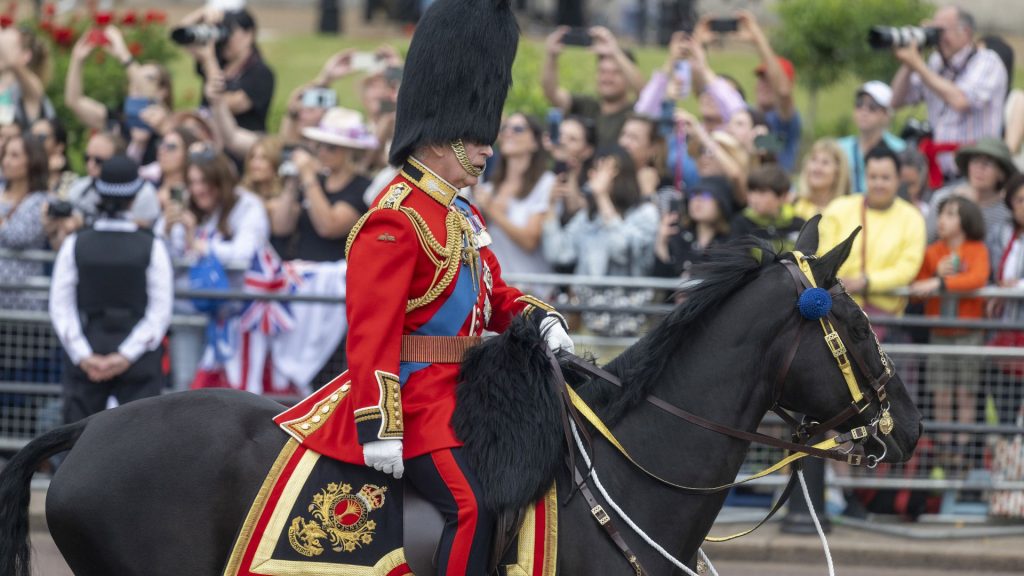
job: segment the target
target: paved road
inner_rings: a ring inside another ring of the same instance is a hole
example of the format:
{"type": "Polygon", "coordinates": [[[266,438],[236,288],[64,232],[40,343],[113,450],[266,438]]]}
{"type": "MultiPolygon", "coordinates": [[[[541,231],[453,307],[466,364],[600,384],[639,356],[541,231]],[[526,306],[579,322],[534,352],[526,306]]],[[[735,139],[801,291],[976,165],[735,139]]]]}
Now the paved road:
{"type": "MultiPolygon", "coordinates": [[[[820,563],[790,564],[778,564],[735,562],[716,562],[715,566],[721,576],[827,576],[827,570],[823,558],[820,563]]],[[[73,576],[61,557],[49,534],[44,532],[32,532],[34,576],[73,576]]],[[[966,572],[937,572],[933,570],[915,569],[891,569],[881,570],[877,567],[867,567],[859,568],[840,564],[837,568],[837,576],[877,576],[882,573],[887,575],[906,576],[966,576],[966,572]]],[[[1020,576],[1020,573],[972,572],[970,574],[989,576],[1020,576]]]]}

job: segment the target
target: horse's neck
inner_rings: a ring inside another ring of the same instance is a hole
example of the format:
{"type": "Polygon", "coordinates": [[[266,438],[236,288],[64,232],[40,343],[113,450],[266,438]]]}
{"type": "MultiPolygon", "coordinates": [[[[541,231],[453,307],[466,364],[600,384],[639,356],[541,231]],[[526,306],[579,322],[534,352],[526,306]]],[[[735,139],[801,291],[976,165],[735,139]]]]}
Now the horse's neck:
{"type": "MultiPolygon", "coordinates": [[[[709,327],[706,336],[669,362],[662,381],[653,387],[652,394],[669,401],[680,408],[720,424],[743,430],[755,430],[768,408],[769,388],[761,369],[768,334],[761,335],[752,327],[737,349],[722,351],[710,343],[721,342],[709,327]]],[[[638,461],[667,480],[694,487],[718,486],[734,481],[745,458],[748,444],[685,422],[645,402],[641,402],[616,425],[614,432],[638,461]]],[[[598,466],[613,498],[619,501],[641,527],[653,526],[648,533],[683,562],[688,561],[707,534],[724,501],[725,493],[713,496],[688,496],[678,491],[662,488],[608,448],[603,457],[600,450],[598,466]]],[[[646,546],[641,556],[655,562],[664,562],[646,546]]],[[[614,363],[620,368],[629,363],[627,356],[614,363]]]]}

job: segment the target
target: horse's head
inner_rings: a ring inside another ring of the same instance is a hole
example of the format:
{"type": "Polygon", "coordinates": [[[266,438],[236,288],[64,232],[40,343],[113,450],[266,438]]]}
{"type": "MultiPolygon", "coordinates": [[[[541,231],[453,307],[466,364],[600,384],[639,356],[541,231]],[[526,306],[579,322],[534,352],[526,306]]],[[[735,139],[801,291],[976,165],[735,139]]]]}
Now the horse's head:
{"type": "MultiPolygon", "coordinates": [[[[804,292],[810,284],[825,290],[809,294],[796,331],[787,362],[791,362],[781,388],[777,393],[779,406],[807,415],[807,419],[842,432],[867,425],[873,434],[863,442],[869,461],[903,462],[911,457],[921,432],[921,416],[890,360],[882,351],[867,316],[837,280],[837,272],[848,256],[859,229],[843,242],[819,258],[807,260],[802,269],[790,265],[795,297],[804,292]],[[832,302],[830,311],[819,319],[814,318],[828,308],[828,299],[832,302]],[[809,270],[813,278],[801,285],[809,270]],[[818,297],[818,303],[810,302],[812,296],[818,297]]],[[[816,254],[818,246],[818,216],[805,225],[796,244],[795,252],[810,255],[816,254]]]]}

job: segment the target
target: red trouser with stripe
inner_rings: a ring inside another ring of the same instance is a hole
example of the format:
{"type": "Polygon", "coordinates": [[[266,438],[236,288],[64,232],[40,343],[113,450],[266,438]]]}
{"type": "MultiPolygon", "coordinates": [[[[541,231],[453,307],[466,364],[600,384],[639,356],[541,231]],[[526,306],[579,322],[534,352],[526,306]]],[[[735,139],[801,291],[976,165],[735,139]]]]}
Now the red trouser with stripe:
{"type": "Polygon", "coordinates": [[[405,461],[405,476],[424,497],[437,507],[446,520],[439,550],[437,576],[486,576],[495,521],[493,513],[484,506],[481,487],[475,475],[466,463],[458,447],[433,452],[405,461]]]}

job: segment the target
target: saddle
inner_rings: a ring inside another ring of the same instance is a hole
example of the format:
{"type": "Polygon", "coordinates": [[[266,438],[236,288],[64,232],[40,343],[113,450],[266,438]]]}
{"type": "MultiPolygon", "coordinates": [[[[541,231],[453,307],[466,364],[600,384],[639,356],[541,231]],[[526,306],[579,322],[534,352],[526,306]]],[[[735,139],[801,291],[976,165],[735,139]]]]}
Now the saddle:
{"type": "MultiPolygon", "coordinates": [[[[439,544],[444,525],[442,515],[409,484],[372,469],[325,458],[289,439],[271,468],[240,529],[223,576],[281,576],[302,573],[338,576],[401,576],[407,574],[434,575],[439,544]]],[[[555,571],[557,536],[557,496],[553,486],[542,499],[524,511],[512,537],[496,540],[513,543],[506,552],[495,556],[493,573],[505,576],[515,574],[553,576],[555,571]]]]}

